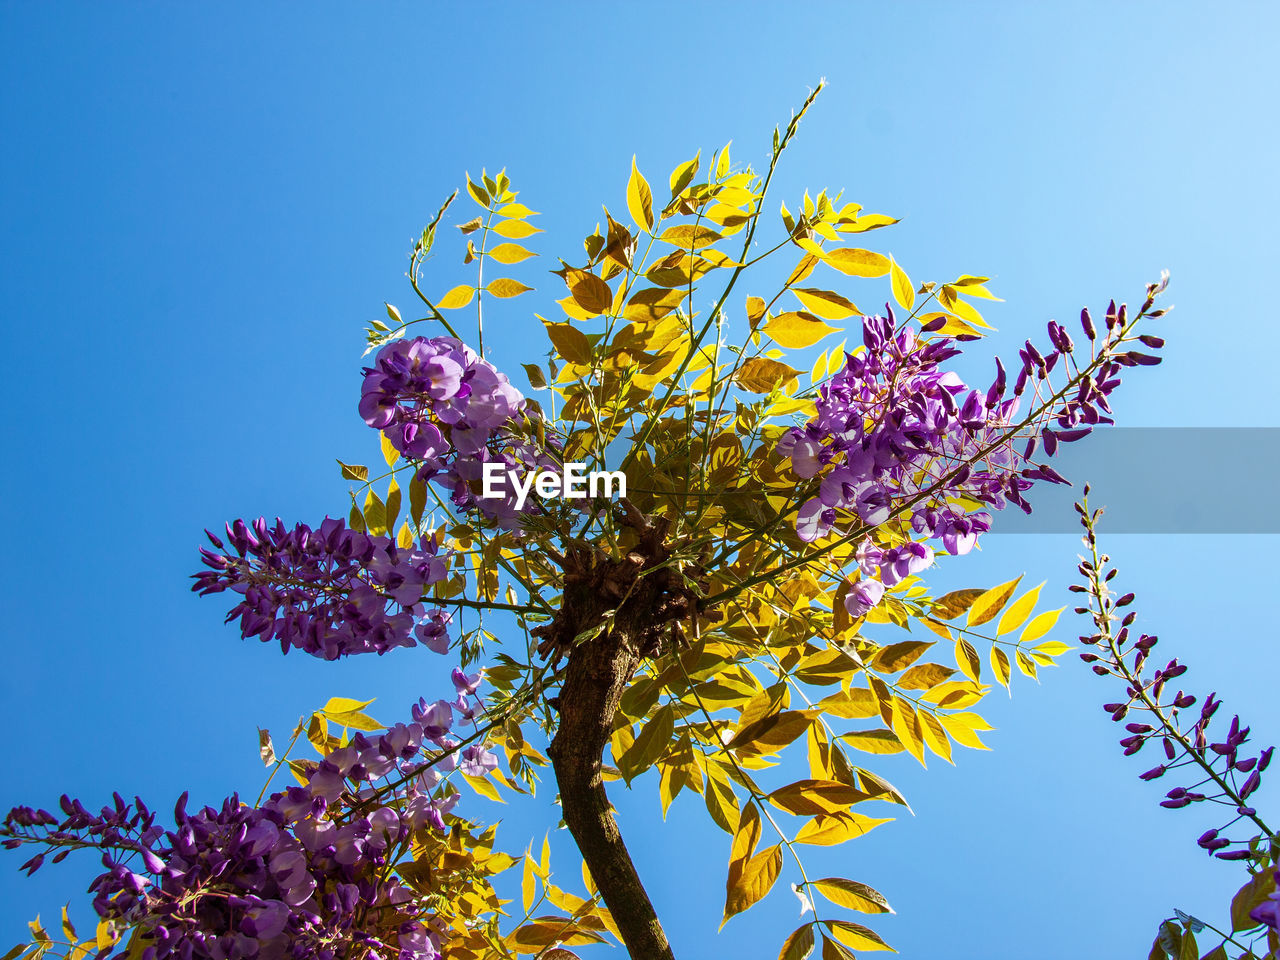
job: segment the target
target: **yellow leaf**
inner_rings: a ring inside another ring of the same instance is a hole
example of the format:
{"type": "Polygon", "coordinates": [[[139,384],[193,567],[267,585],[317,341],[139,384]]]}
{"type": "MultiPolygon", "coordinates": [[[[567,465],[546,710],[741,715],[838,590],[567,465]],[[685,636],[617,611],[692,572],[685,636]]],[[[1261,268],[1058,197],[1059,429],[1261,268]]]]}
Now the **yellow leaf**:
{"type": "Polygon", "coordinates": [[[762,826],[759,814],[755,804],[751,802],[743,811],[732,839],[730,858],[728,867],[729,885],[734,885],[741,876],[745,864],[752,856],[762,833],[762,826]]]}
{"type": "Polygon", "coordinates": [[[965,675],[975,682],[979,681],[980,673],[980,659],[973,644],[963,637],[958,637],[955,644],[955,653],[957,664],[965,675]]]}
{"type": "Polygon", "coordinates": [[[486,254],[498,262],[504,264],[512,264],[521,262],[537,254],[516,243],[502,243],[487,251],[486,254]]]}
{"type": "Polygon", "coordinates": [[[717,768],[709,764],[707,786],[704,792],[704,799],[708,812],[713,820],[720,828],[733,835],[736,831],[741,818],[737,799],[731,785],[726,781],[718,777],[712,772],[717,768]]]}
{"type": "Polygon", "coordinates": [[[910,310],[914,307],[915,294],[910,279],[891,256],[890,261],[891,284],[895,299],[905,310],[910,310]]]}
{"type": "Polygon", "coordinates": [[[997,682],[1008,689],[1011,676],[1010,662],[1006,653],[1000,648],[993,645],[990,654],[990,660],[997,682]]]}
{"type": "Polygon", "coordinates": [[[523,239],[543,231],[519,219],[500,220],[493,228],[495,233],[507,239],[523,239]]]}
{"type": "Polygon", "coordinates": [[[882,255],[868,250],[853,248],[838,248],[833,250],[825,251],[824,261],[837,270],[848,275],[864,277],[880,277],[890,272],[890,260],[882,255]]]}
{"type": "Polygon", "coordinates": [[[935,715],[926,710],[921,710],[917,712],[926,745],[937,755],[951,763],[952,754],[951,745],[946,733],[945,729],[935,715]]]}
{"type": "Polygon", "coordinates": [[[414,545],[414,536],[406,520],[402,524],[396,538],[397,546],[406,550],[411,550],[414,545]]]}
{"type": "Polygon", "coordinates": [[[975,731],[992,729],[979,715],[971,713],[943,714],[940,719],[945,729],[956,742],[970,748],[984,750],[989,749],[977,736],[975,731]]]}
{"type": "Polygon", "coordinates": [[[864,731],[853,731],[840,735],[839,739],[847,743],[853,748],[862,752],[874,754],[895,754],[903,751],[904,745],[893,731],[883,728],[878,728],[864,731]]]}
{"type": "Polygon", "coordinates": [[[877,819],[846,811],[827,815],[819,815],[804,825],[795,838],[795,842],[828,846],[840,844],[850,839],[864,835],[880,824],[890,822],[894,818],[877,819]]]}
{"type": "Polygon", "coordinates": [[[853,302],[836,292],[814,288],[793,288],[792,291],[805,307],[814,314],[827,320],[840,320],[860,313],[859,308],[853,302]]]}
{"type": "Polygon", "coordinates": [[[845,921],[828,921],[828,926],[833,936],[842,943],[851,948],[871,951],[878,950],[889,950],[896,953],[877,933],[862,925],[845,921]]]}
{"type": "Polygon", "coordinates": [[[69,918],[68,911],[68,907],[64,905],[61,911],[61,920],[62,930],[65,936],[71,944],[75,944],[78,939],[76,932],[69,918]]]}
{"type": "Polygon", "coordinates": [[[621,756],[617,758],[617,767],[628,782],[640,773],[649,768],[665,751],[674,731],[674,709],[668,704],[660,708],[654,716],[646,723],[630,748],[621,756]]]}
{"type": "Polygon", "coordinates": [[[973,626],[980,625],[989,621],[997,615],[1013,594],[1021,580],[1021,576],[1013,580],[990,589],[974,600],[968,611],[967,626],[973,626]]]}
{"type": "Polygon", "coordinates": [[[747,391],[766,395],[779,387],[792,382],[798,377],[799,371],[787,364],[761,357],[757,357],[743,363],[734,375],[734,380],[747,391]]]}
{"type": "Polygon", "coordinates": [[[490,201],[490,196],[483,187],[474,183],[467,173],[466,178],[467,189],[469,193],[476,202],[483,207],[488,208],[490,201]]]}
{"type": "Polygon", "coordinates": [[[841,878],[825,878],[813,881],[811,885],[817,888],[823,896],[840,906],[866,913],[894,913],[886,898],[877,891],[865,884],[841,878]]]}
{"type": "Polygon", "coordinates": [[[954,619],[969,610],[977,599],[983,595],[985,591],[974,588],[951,591],[933,602],[932,611],[933,615],[944,620],[954,619]]]}
{"type": "Polygon", "coordinates": [[[96,932],[96,947],[100,950],[108,948],[115,942],[116,938],[113,928],[110,922],[106,920],[100,920],[97,925],[96,932]]]}
{"type": "Polygon", "coordinates": [[[783,313],[768,320],[764,326],[764,332],[781,346],[793,349],[801,349],[812,345],[830,333],[835,332],[836,328],[830,326],[814,315],[803,311],[783,313]]]}
{"type": "Polygon", "coordinates": [[[815,816],[846,812],[850,806],[868,798],[866,794],[844,783],[828,780],[805,779],[782,787],[769,794],[767,798],[771,804],[792,814],[802,816],[815,816]]]}
{"type": "Polygon", "coordinates": [[[744,911],[765,897],[771,889],[780,874],[783,860],[781,844],[777,844],[758,854],[747,862],[737,883],[729,886],[727,893],[724,915],[721,926],[733,916],[744,911]]]}
{"type": "Polygon", "coordinates": [[[720,152],[715,171],[716,180],[723,180],[728,174],[730,167],[730,154],[729,149],[732,141],[729,141],[720,152]]]}
{"type": "Polygon", "coordinates": [[[779,960],[806,960],[812,952],[815,944],[814,928],[812,923],[806,923],[794,931],[784,944],[779,955],[779,960]]]}
{"type": "Polygon", "coordinates": [[[678,196],[691,181],[696,174],[700,163],[700,150],[692,160],[678,166],[672,172],[669,182],[672,198],[678,196]]]}
{"type": "Polygon", "coordinates": [[[531,911],[536,893],[536,880],[533,867],[534,859],[532,855],[531,844],[523,858],[522,879],[522,907],[526,914],[531,911]]]}
{"type": "Polygon", "coordinates": [[[651,233],[653,225],[652,200],[651,190],[647,182],[638,169],[634,155],[632,169],[628,184],[626,197],[628,209],[635,223],[646,231],[651,233]]]}
{"type": "Polygon", "coordinates": [[[749,725],[734,736],[727,746],[746,755],[767,755],[776,753],[805,733],[809,725],[814,721],[805,711],[786,711],[766,717],[749,725]]]}
{"type": "Polygon", "coordinates": [[[784,286],[789,286],[802,281],[807,278],[822,260],[815,254],[806,252],[800,261],[790,274],[784,286]]]}
{"type": "Polygon", "coordinates": [[[488,778],[481,776],[474,776],[462,774],[467,783],[479,794],[493,801],[502,803],[506,802],[499,793],[495,785],[488,778]]]}
{"type": "Polygon", "coordinates": [[[560,357],[573,363],[586,366],[591,364],[591,344],[585,334],[568,323],[545,323],[547,332],[560,357]]]}
{"type": "Polygon", "coordinates": [[[923,737],[919,715],[907,701],[900,697],[894,697],[893,702],[893,729],[898,738],[912,755],[924,766],[925,764],[923,737]]]}
{"type": "Polygon", "coordinates": [[[707,227],[699,225],[678,225],[666,229],[658,239],[685,249],[694,250],[710,245],[721,239],[721,235],[707,227]]]}
{"type": "Polygon", "coordinates": [[[491,295],[497,298],[504,299],[514,297],[533,288],[511,278],[496,278],[488,283],[485,289],[491,295]]]}
{"type": "Polygon", "coordinates": [[[473,298],[477,288],[470,285],[460,285],[453,288],[448,292],[435,304],[438,309],[458,309],[466,306],[473,298]]]}
{"type": "Polygon", "coordinates": [[[1024,623],[1037,603],[1040,590],[1044,585],[1043,581],[1039,586],[1028,592],[1011,605],[1001,618],[998,626],[997,635],[1003,635],[1014,631],[1024,623]]]}
{"type": "Polygon", "coordinates": [[[321,712],[328,714],[339,714],[359,711],[376,701],[372,699],[368,701],[358,701],[350,698],[340,697],[333,697],[326,703],[321,712]]]}
{"type": "Polygon", "coordinates": [[[610,310],[613,299],[613,292],[605,280],[591,272],[571,268],[565,272],[565,282],[575,302],[592,317],[610,310]]]}
{"type": "MultiPolygon", "coordinates": [[[[1056,623],[1065,608],[1043,612],[1033,619],[1024,630],[1018,643],[1028,643],[1033,642],[1048,633],[1056,623]]],[[[1037,649],[1044,653],[1049,644],[1044,644],[1037,649]]],[[[1062,643],[1060,653],[1068,649],[1067,645],[1062,643]]],[[[1058,654],[1051,653],[1047,655],[1053,656],[1058,654]]]]}
{"type": "Polygon", "coordinates": [[[500,216],[511,218],[522,219],[533,215],[537,215],[537,212],[531,210],[524,205],[519,203],[508,203],[499,208],[496,213],[500,216]]]}

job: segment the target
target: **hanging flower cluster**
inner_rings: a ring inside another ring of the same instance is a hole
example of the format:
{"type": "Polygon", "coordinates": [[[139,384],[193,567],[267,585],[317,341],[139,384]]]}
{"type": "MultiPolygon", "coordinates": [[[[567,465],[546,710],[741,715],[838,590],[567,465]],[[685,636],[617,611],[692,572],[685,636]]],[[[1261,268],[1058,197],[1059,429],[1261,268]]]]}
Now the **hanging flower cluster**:
{"type": "MultiPolygon", "coordinates": [[[[1100,511],[1087,509],[1088,485],[1084,503],[1075,505],[1085,531],[1084,542],[1089,551],[1077,569],[1086,582],[1070,586],[1073,592],[1087,595],[1088,605],[1077,607],[1075,613],[1092,617],[1094,631],[1079,638],[1089,649],[1079,655],[1097,675],[1113,677],[1125,684],[1125,698],[1102,706],[1114,722],[1128,721],[1120,745],[1128,757],[1136,754],[1149,744],[1157,744],[1164,755],[1159,763],[1138,776],[1146,782],[1174,775],[1184,784],[1168,789],[1160,806],[1176,810],[1199,803],[1225,808],[1226,823],[1204,832],[1197,840],[1198,846],[1217,859],[1251,861],[1254,868],[1265,867],[1278,837],[1261,817],[1252,800],[1276,750],[1272,745],[1255,753],[1244,751],[1251,729],[1234,715],[1224,731],[1211,732],[1212,720],[1223,702],[1210,692],[1188,725],[1183,718],[1199,699],[1172,684],[1189,669],[1175,658],[1148,673],[1152,653],[1159,640],[1156,636],[1130,632],[1138,615],[1130,608],[1136,598],[1132,592],[1116,596],[1108,585],[1118,573],[1107,555],[1099,553],[1095,527],[1100,511]]],[[[1280,932],[1280,894],[1273,894],[1248,912],[1253,922],[1280,932]]]]}
{"type": "MultiPolygon", "coordinates": [[[[1040,445],[1050,458],[1061,444],[1086,437],[1095,425],[1112,423],[1108,398],[1120,382],[1121,367],[1159,363],[1159,357],[1119,348],[1134,338],[1154,349],[1164,342],[1154,337],[1131,338],[1127,307],[1108,306],[1105,334],[1101,338],[1087,310],[1081,312],[1081,325],[1093,348],[1091,357],[1078,364],[1071,336],[1054,320],[1047,325],[1051,347],[1042,353],[1029,339],[1019,353],[1021,365],[1009,398],[1006,369],[998,359],[996,377],[984,394],[941,366],[961,352],[951,338],[930,339],[896,323],[891,307],[886,317],[863,317],[863,350],[847,356],[846,366],[820,389],[816,415],[805,427],[792,427],[776,444],[799,478],[818,481],[816,493],[800,506],[795,530],[808,543],[835,531],[842,520],[873,528],[905,508],[915,533],[938,541],[953,556],[968,553],[991,526],[991,513],[965,508],[974,502],[998,511],[1011,503],[1030,513],[1024,494],[1037,480],[1067,483],[1052,467],[1031,461],[1040,445]],[[1020,424],[1015,419],[1027,387],[1033,384],[1038,406],[1020,424]],[[1055,369],[1066,372],[1067,383],[1057,389],[1051,384],[1055,369]],[[1020,451],[1013,446],[1019,432],[1028,439],[1020,451]]],[[[850,615],[861,616],[877,604],[885,588],[931,565],[934,549],[918,541],[883,549],[866,540],[858,553],[862,575],[845,596],[850,615]]],[[[1164,286],[1151,284],[1141,318],[1164,286]]],[[[940,322],[924,326],[926,335],[940,322]]]]}
{"type": "Polygon", "coordinates": [[[496,766],[496,758],[481,745],[469,745],[457,761],[459,741],[449,736],[456,712],[473,718],[482,704],[475,695],[481,678],[453,671],[457,700],[415,704],[412,723],[397,723],[375,739],[358,732],[349,744],[328,754],[311,772],[307,784],[276,793],[258,808],[242,804],[235,794],[220,805],[188,813],[185,793],[174,808],[175,828],[165,831],[140,798],[128,805],[119,794],[95,816],[78,800],[62,797],[63,818],[28,807],[13,808],[0,826],[5,848],[38,843],[48,848],[22,865],[33,874],[51,851],[56,863],[77,847],[101,850],[105,869],[90,885],[99,917],[136,929],[144,945],[142,960],[240,960],[289,958],[331,960],[348,955],[352,943],[370,948],[370,955],[401,960],[432,960],[440,955],[442,929],[421,897],[387,868],[407,852],[417,830],[442,830],[458,795],[434,790],[447,770],[482,773],[496,766]]]}
{"type": "Polygon", "coordinates": [[[434,540],[423,541],[417,548],[405,549],[387,537],[350,530],[341,519],[328,518],[316,529],[300,523],[290,530],[278,519],[272,527],[261,517],[250,525],[239,519],[225,527],[233,552],[227,552],[223,540],[206,531],[215,550],[200,549],[206,570],[194,575],[193,590],[204,595],[230,590],[243,597],[227,616],[227,622],[239,618],[242,636],[278,640],[284,653],[293,647],[328,660],[361,652],[381,653],[420,641],[441,654],[448,648],[445,612],[423,607],[423,591],[446,577],[447,565],[434,540]]]}
{"type": "Polygon", "coordinates": [[[507,478],[507,470],[522,474],[556,466],[540,443],[523,437],[515,428],[518,418],[534,416],[522,394],[495,368],[460,340],[451,337],[419,338],[395,340],[378,351],[372,367],[365,368],[359,411],[366,424],[381,431],[396,450],[409,459],[421,463],[419,477],[447,488],[455,505],[464,509],[477,509],[508,529],[517,527],[520,514],[538,509],[532,497],[518,509],[515,492],[507,478]],[[479,497],[485,463],[503,463],[502,497],[479,497]]]}

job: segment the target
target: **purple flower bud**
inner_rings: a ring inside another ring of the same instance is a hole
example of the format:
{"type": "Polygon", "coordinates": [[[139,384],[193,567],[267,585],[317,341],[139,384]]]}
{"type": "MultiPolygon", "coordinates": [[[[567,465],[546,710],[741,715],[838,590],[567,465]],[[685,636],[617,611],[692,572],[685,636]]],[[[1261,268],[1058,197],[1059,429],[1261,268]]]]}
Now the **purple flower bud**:
{"type": "Polygon", "coordinates": [[[1085,334],[1091,341],[1096,338],[1097,332],[1089,312],[1087,308],[1082,309],[1080,317],[1082,328],[1085,334]]]}

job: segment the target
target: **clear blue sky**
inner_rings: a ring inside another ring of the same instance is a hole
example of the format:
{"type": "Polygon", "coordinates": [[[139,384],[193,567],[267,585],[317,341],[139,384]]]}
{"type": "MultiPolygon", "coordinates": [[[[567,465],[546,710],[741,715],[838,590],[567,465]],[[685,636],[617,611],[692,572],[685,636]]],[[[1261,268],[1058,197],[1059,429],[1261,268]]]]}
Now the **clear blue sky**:
{"type": "MultiPolygon", "coordinates": [[[[185,788],[200,802],[260,786],[255,726],[281,731],[332,694],[379,698],[372,713],[386,722],[446,681],[443,660],[424,651],[329,664],[238,641],[214,603],[188,593],[200,529],[243,514],[309,519],[345,509],[333,461],[375,458],[376,446],[355,413],[362,325],[408,294],[403,276],[410,239],[468,170],[505,166],[546,229],[537,249],[570,258],[606,203],[619,210],[632,153],[656,180],[695,151],[734,141],[734,160],[764,162],[770,133],[821,75],[831,81],[779,176],[778,197],[829,187],[905,222],[879,238],[918,280],[983,271],[1007,302],[990,313],[1002,334],[973,352],[983,360],[1088,304],[1138,296],[1163,267],[1174,273],[1167,363],[1126,383],[1118,409],[1129,426],[1278,426],[1268,286],[1277,258],[1275,7],[1265,4],[1013,4],[670,4],[240,5],[7,4],[0,8],[0,261],[7,547],[0,559],[7,655],[0,700],[10,744],[0,781],[0,804],[52,804],[63,790],[97,804],[115,788],[165,806],[185,788]]],[[[1240,871],[1204,860],[1192,842],[1205,825],[1196,813],[1161,811],[1098,705],[1114,693],[1074,661],[989,702],[993,750],[921,771],[903,756],[876,765],[909,794],[917,813],[829,856],[821,866],[883,890],[900,913],[875,925],[908,959],[1009,960],[1143,956],[1157,921],[1177,908],[1219,918],[1240,871]]],[[[1274,537],[1133,536],[1109,543],[1151,626],[1190,664],[1196,690],[1217,689],[1267,743],[1280,738],[1275,692],[1274,537]]],[[[638,861],[681,958],[773,956],[799,911],[784,887],[717,937],[728,839],[684,798],[663,826],[653,783],[615,797],[638,861]]],[[[989,585],[1023,572],[1064,604],[1077,540],[1071,536],[991,536],[983,552],[938,573],[937,587],[989,585]]],[[[79,896],[95,864],[71,861],[27,881],[11,853],[0,866],[0,951],[25,934],[25,921],[79,896]]],[[[499,319],[497,362],[511,369],[541,337],[524,299],[499,319]]],[[[511,847],[555,824],[554,807],[501,810],[511,847]]],[[[1223,510],[1270,509],[1206,489],[1223,510]]]]}

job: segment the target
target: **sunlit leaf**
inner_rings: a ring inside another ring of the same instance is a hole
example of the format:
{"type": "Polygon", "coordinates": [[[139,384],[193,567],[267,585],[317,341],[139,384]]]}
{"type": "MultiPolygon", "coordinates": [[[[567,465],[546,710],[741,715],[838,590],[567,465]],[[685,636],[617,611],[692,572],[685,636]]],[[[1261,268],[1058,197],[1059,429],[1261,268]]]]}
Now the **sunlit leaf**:
{"type": "Polygon", "coordinates": [[[968,611],[967,626],[973,626],[980,625],[989,621],[997,615],[1013,594],[1021,580],[1021,576],[1013,580],[990,589],[974,600],[968,611]]]}

